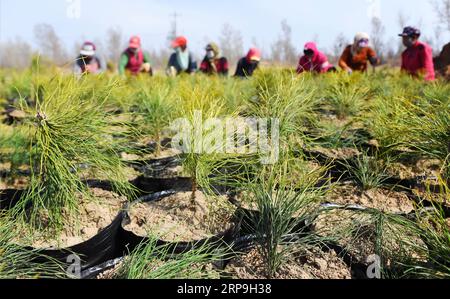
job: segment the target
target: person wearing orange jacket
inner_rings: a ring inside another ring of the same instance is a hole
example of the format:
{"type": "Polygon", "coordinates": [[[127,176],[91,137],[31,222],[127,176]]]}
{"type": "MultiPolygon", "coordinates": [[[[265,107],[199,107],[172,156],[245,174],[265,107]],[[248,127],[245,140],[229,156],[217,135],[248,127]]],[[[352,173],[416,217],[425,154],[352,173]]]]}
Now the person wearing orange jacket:
{"type": "Polygon", "coordinates": [[[419,41],[419,37],[422,35],[419,29],[410,26],[405,28],[399,36],[403,38],[403,45],[407,48],[402,54],[402,61],[401,68],[402,72],[407,73],[414,77],[419,77],[419,75],[422,75],[426,81],[435,81],[435,72],[433,60],[433,52],[431,47],[427,44],[419,41]]]}
{"type": "Polygon", "coordinates": [[[380,61],[376,53],[369,45],[370,39],[368,33],[359,33],[355,36],[353,45],[347,46],[341,56],[339,61],[339,65],[342,69],[350,74],[355,71],[363,72],[367,72],[369,61],[372,66],[376,66],[380,61]]]}

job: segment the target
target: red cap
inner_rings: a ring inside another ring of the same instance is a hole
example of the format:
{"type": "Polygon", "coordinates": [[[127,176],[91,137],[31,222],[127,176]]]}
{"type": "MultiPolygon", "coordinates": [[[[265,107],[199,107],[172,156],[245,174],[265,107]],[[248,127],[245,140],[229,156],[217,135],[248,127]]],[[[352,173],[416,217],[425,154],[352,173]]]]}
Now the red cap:
{"type": "Polygon", "coordinates": [[[132,37],[131,38],[129,44],[129,48],[131,48],[136,49],[141,47],[141,40],[139,36],[134,36],[132,37]]]}
{"type": "Polygon", "coordinates": [[[183,36],[179,36],[181,37],[177,37],[172,43],[172,48],[183,47],[187,46],[187,39],[183,36]]]}
{"type": "Polygon", "coordinates": [[[260,61],[261,59],[261,53],[259,49],[255,48],[251,48],[248,53],[247,56],[247,60],[250,61],[260,61]]]}

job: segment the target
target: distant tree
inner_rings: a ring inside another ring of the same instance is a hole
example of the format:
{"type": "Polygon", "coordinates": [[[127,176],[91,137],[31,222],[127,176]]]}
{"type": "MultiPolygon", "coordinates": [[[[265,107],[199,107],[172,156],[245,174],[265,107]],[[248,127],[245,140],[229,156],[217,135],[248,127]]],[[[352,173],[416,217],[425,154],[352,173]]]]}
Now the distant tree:
{"type": "Polygon", "coordinates": [[[41,52],[41,55],[50,58],[55,64],[60,65],[66,64],[68,61],[68,56],[63,44],[52,26],[48,24],[39,24],[34,27],[34,35],[37,43],[41,52]]]}
{"type": "Polygon", "coordinates": [[[334,62],[337,62],[344,50],[346,46],[347,46],[351,43],[350,42],[346,36],[342,33],[340,33],[336,38],[333,44],[332,49],[332,55],[330,55],[330,56],[334,62]]]}
{"type": "Polygon", "coordinates": [[[441,49],[444,45],[441,38],[442,38],[443,32],[442,28],[440,26],[436,26],[434,29],[434,40],[433,47],[436,54],[439,54],[441,49]]]}
{"type": "Polygon", "coordinates": [[[400,59],[399,55],[400,55],[399,51],[399,47],[397,47],[398,39],[397,37],[391,37],[385,47],[385,62],[390,65],[393,66],[399,66],[400,64],[400,59]]]}
{"type": "Polygon", "coordinates": [[[450,0],[432,0],[431,2],[434,8],[434,9],[439,21],[444,28],[449,32],[450,32],[450,0]]]}
{"type": "Polygon", "coordinates": [[[259,42],[256,37],[252,37],[251,44],[252,42],[252,46],[257,48],[261,50],[262,50],[261,44],[259,42]]]}
{"type": "Polygon", "coordinates": [[[73,47],[73,54],[75,57],[79,55],[82,44],[83,43],[79,40],[78,40],[74,42],[73,47]]]}
{"type": "Polygon", "coordinates": [[[254,47],[258,48],[261,52],[262,57],[268,57],[267,52],[266,54],[266,49],[263,43],[260,42],[256,37],[252,37],[251,42],[251,46],[254,47]]]}
{"type": "Polygon", "coordinates": [[[124,49],[123,48],[125,43],[121,29],[117,27],[113,28],[109,28],[107,32],[106,43],[107,54],[105,54],[107,59],[111,64],[116,65],[117,65],[121,54],[124,49]]]}
{"type": "MultiPolygon", "coordinates": [[[[408,26],[408,17],[406,16],[401,12],[400,11],[397,17],[397,22],[399,26],[399,32],[403,32],[402,31],[406,26],[408,26]]],[[[404,47],[403,43],[400,37],[398,40],[398,46],[396,55],[397,59],[401,59],[400,58],[402,51],[403,53],[404,47]]]]}
{"type": "Polygon", "coordinates": [[[239,30],[235,29],[229,24],[224,24],[222,30],[221,35],[219,38],[219,45],[221,49],[223,56],[227,57],[231,65],[235,65],[239,59],[243,56],[244,52],[243,43],[243,38],[241,33],[239,30]]]}
{"type": "Polygon", "coordinates": [[[10,40],[6,42],[0,44],[0,67],[5,68],[23,69],[29,67],[31,63],[33,52],[31,45],[24,41],[17,36],[14,40],[10,40]]]}
{"type": "Polygon", "coordinates": [[[373,17],[371,21],[371,38],[374,49],[381,58],[383,59],[385,54],[385,46],[384,42],[385,28],[380,18],[376,17],[373,17]]]}
{"type": "Polygon", "coordinates": [[[162,48],[162,49],[150,51],[150,55],[152,63],[154,70],[158,69],[163,70],[165,70],[167,66],[168,60],[172,51],[167,48],[162,48]]]}
{"type": "Polygon", "coordinates": [[[408,17],[406,16],[401,12],[399,12],[397,17],[397,21],[400,28],[402,29],[407,26],[407,21],[408,17]]]}
{"type": "Polygon", "coordinates": [[[278,39],[271,47],[271,57],[274,62],[291,65],[297,63],[298,57],[298,52],[292,41],[292,29],[286,20],[282,20],[281,27],[282,31],[278,39]]]}

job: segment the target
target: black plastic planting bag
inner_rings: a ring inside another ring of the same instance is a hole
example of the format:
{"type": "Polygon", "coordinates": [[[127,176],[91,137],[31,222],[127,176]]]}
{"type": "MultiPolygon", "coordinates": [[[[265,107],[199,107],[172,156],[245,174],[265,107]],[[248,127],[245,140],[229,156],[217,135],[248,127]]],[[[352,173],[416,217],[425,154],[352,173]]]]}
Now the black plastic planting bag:
{"type": "MultiPolygon", "coordinates": [[[[142,237],[124,229],[123,226],[129,223],[130,219],[126,212],[124,212],[122,224],[118,229],[116,240],[116,244],[115,257],[91,267],[83,270],[81,274],[81,279],[95,279],[100,274],[115,267],[124,260],[125,256],[132,252],[142,244],[148,243],[151,240],[147,237],[142,237]]],[[[182,254],[205,245],[209,245],[213,248],[228,248],[231,257],[231,248],[240,232],[240,221],[236,221],[236,224],[230,229],[216,236],[203,240],[187,242],[169,242],[161,240],[158,240],[156,246],[167,246],[170,252],[174,254],[182,254]]],[[[177,193],[178,191],[168,190],[144,196],[135,202],[150,202],[162,200],[166,197],[177,193]]],[[[225,265],[225,258],[224,261],[217,262],[216,266],[223,269],[223,265],[225,265]]],[[[127,210],[128,210],[132,203],[128,205],[127,210]]]]}
{"type": "Polygon", "coordinates": [[[101,274],[108,270],[112,269],[121,263],[124,259],[123,257],[122,257],[107,261],[99,265],[90,268],[81,272],[81,279],[95,279],[101,274]]]}
{"type": "Polygon", "coordinates": [[[162,192],[166,190],[181,190],[188,191],[192,189],[192,180],[189,178],[169,178],[165,179],[151,178],[147,178],[141,175],[130,183],[137,188],[142,192],[142,196],[152,193],[162,192]]]}
{"type": "MultiPolygon", "coordinates": [[[[96,235],[87,241],[65,249],[46,249],[38,250],[41,255],[35,258],[36,262],[48,263],[48,257],[53,259],[67,266],[67,270],[68,274],[78,278],[81,272],[87,269],[123,255],[125,250],[121,247],[122,243],[119,237],[119,233],[124,217],[124,212],[120,211],[111,224],[102,230],[96,235]]],[[[8,210],[15,206],[20,199],[24,190],[4,190],[0,191],[0,210],[8,210]]],[[[107,182],[92,181],[88,183],[88,186],[101,188],[111,192],[111,184],[107,182]]],[[[33,248],[27,246],[27,249],[32,250],[33,248]]]]}
{"type": "MultiPolygon", "coordinates": [[[[52,258],[62,263],[67,266],[67,273],[75,277],[81,277],[81,272],[85,271],[85,270],[123,255],[118,240],[118,232],[123,220],[123,212],[120,212],[119,214],[109,226],[105,228],[98,234],[89,240],[80,244],[64,249],[46,250],[46,249],[38,251],[43,255],[52,258]]],[[[45,262],[45,260],[38,258],[37,261],[45,262]]]]}

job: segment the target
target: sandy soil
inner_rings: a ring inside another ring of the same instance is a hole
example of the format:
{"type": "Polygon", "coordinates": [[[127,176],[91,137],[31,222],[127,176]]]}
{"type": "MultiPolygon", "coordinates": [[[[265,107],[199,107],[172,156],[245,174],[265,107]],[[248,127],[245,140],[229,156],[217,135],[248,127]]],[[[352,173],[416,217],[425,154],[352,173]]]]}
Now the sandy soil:
{"type": "Polygon", "coordinates": [[[141,159],[141,157],[139,155],[135,154],[130,154],[123,152],[119,155],[121,155],[121,159],[124,161],[136,161],[141,159]]]}
{"type": "MultiPolygon", "coordinates": [[[[346,248],[359,263],[366,263],[369,256],[376,254],[376,240],[377,238],[375,228],[374,219],[367,215],[350,211],[340,210],[332,210],[319,216],[315,221],[313,225],[313,230],[320,235],[336,239],[342,247],[346,248]]],[[[392,256],[398,255],[415,256],[415,252],[409,247],[401,244],[405,242],[410,242],[418,244],[423,244],[419,237],[407,233],[405,228],[400,226],[391,224],[390,226],[385,225],[383,229],[383,250],[387,252],[392,256]]]]}
{"type": "Polygon", "coordinates": [[[0,190],[11,189],[15,189],[20,190],[25,189],[28,185],[28,178],[23,177],[19,177],[12,180],[13,181],[8,181],[8,180],[0,178],[0,190]]]}
{"type": "Polygon", "coordinates": [[[9,163],[1,163],[0,161],[0,171],[10,171],[11,163],[7,162],[9,163]]]}
{"type": "Polygon", "coordinates": [[[158,153],[154,153],[147,156],[146,158],[153,159],[161,159],[165,158],[174,157],[180,154],[181,154],[181,152],[175,149],[169,148],[162,148],[160,152],[158,153]]]}
{"type": "Polygon", "coordinates": [[[230,204],[225,196],[215,197],[212,199],[206,197],[202,192],[198,191],[194,204],[191,199],[191,192],[180,192],[174,195],[168,197],[158,202],[144,203],[139,203],[132,206],[129,212],[131,223],[124,228],[140,236],[146,236],[150,233],[155,234],[167,241],[187,241],[200,240],[223,232],[230,228],[230,219],[234,212],[235,208],[230,204]]]}
{"type": "Polygon", "coordinates": [[[413,192],[415,195],[424,200],[426,200],[433,203],[441,204],[445,206],[450,207],[450,193],[443,192],[441,193],[428,192],[428,191],[421,189],[414,189],[413,192]]]}
{"type": "Polygon", "coordinates": [[[124,171],[126,178],[130,181],[134,180],[140,176],[141,174],[137,171],[131,167],[125,167],[124,171]]]}
{"type": "Polygon", "coordinates": [[[147,154],[142,156],[135,154],[121,153],[121,158],[125,161],[148,160],[153,159],[162,159],[172,157],[174,157],[180,154],[181,154],[181,152],[174,149],[168,148],[162,148],[159,153],[155,153],[147,154]]]}
{"type": "MultiPolygon", "coordinates": [[[[110,179],[111,178],[106,175],[93,172],[89,169],[83,169],[85,170],[80,170],[80,178],[83,180],[94,180],[109,181],[110,179]]],[[[131,181],[139,177],[141,174],[133,168],[131,167],[123,167],[121,170],[124,176],[124,179],[131,181]]]]}
{"type": "Polygon", "coordinates": [[[49,249],[70,247],[81,243],[90,239],[112,223],[127,202],[127,198],[108,191],[96,188],[90,189],[94,197],[94,201],[79,196],[80,200],[80,206],[78,215],[71,217],[61,233],[55,238],[49,238],[48,234],[44,234],[40,235],[36,232],[31,236],[26,232],[22,230],[24,228],[18,228],[18,236],[16,242],[21,244],[30,245],[36,248],[49,249]]]}
{"type": "Polygon", "coordinates": [[[335,188],[328,194],[327,199],[330,203],[345,205],[351,204],[355,204],[370,208],[378,209],[384,212],[395,213],[399,212],[406,213],[411,213],[414,209],[413,203],[405,193],[392,191],[384,189],[374,189],[366,191],[362,191],[358,188],[351,185],[346,186],[339,186],[335,188]]]}
{"type": "MultiPolygon", "coordinates": [[[[337,255],[335,251],[325,252],[315,249],[305,249],[294,255],[290,261],[282,265],[280,269],[276,275],[275,279],[351,279],[351,271],[341,258],[337,255]]],[[[246,254],[233,260],[224,271],[231,274],[234,279],[266,279],[263,261],[261,256],[256,248],[246,254]]]]}
{"type": "Polygon", "coordinates": [[[123,266],[124,262],[125,261],[122,261],[119,263],[111,269],[107,270],[103,272],[98,275],[97,275],[96,279],[103,280],[113,279],[116,272],[117,271],[123,266]]]}
{"type": "Polygon", "coordinates": [[[310,150],[312,150],[316,151],[326,156],[331,159],[350,159],[355,157],[361,154],[356,148],[338,148],[336,149],[319,147],[315,147],[310,150]]]}
{"type": "Polygon", "coordinates": [[[443,165],[440,160],[432,159],[421,159],[416,162],[411,164],[398,163],[394,163],[390,166],[389,171],[392,175],[399,177],[402,179],[410,179],[424,177],[436,177],[438,176],[443,165]]]}

